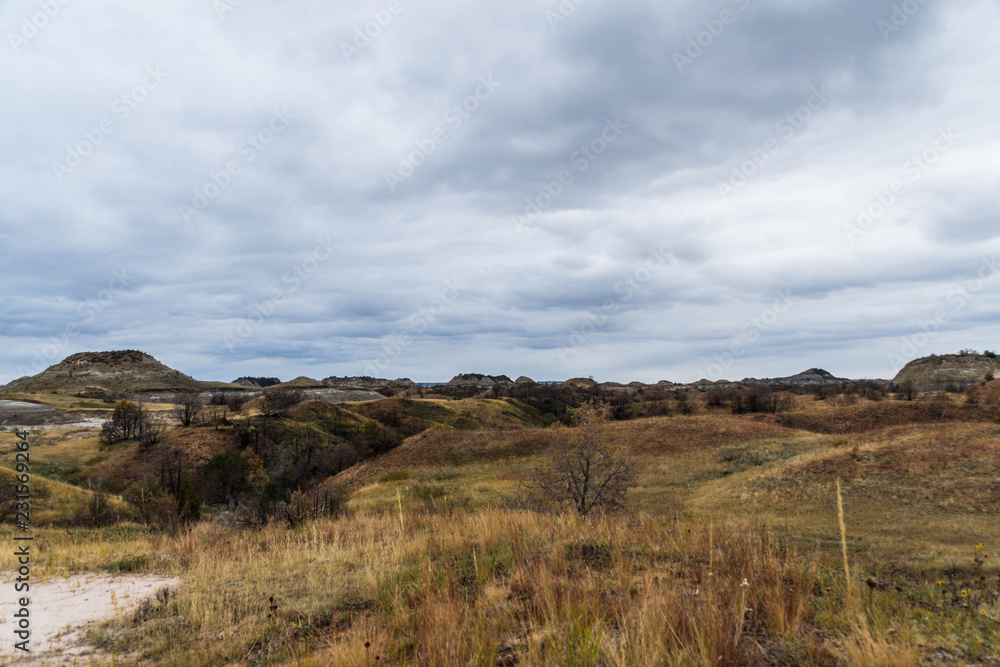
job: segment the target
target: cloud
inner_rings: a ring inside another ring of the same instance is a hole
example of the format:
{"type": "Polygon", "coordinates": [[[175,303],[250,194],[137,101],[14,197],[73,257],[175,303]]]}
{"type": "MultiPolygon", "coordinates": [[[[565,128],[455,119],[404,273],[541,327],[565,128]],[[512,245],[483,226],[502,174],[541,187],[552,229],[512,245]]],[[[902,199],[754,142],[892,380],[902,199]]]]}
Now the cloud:
{"type": "MultiPolygon", "coordinates": [[[[887,359],[1000,245],[994,232],[998,89],[1000,16],[994,3],[970,0],[946,6],[927,4],[893,24],[894,2],[746,0],[654,6],[632,0],[614,5],[585,3],[553,24],[557,3],[408,3],[350,60],[343,51],[388,6],[301,1],[271,6],[243,3],[220,18],[209,3],[190,1],[164,7],[100,0],[66,4],[28,39],[21,34],[37,7],[29,2],[0,5],[0,83],[6,94],[0,117],[0,250],[6,269],[0,294],[0,383],[81,350],[138,347],[198,378],[357,374],[402,332],[413,335],[384,373],[436,381],[470,370],[554,379],[589,374],[606,380],[696,380],[785,289],[798,300],[724,370],[729,377],[784,375],[820,364],[840,376],[890,376],[887,359]],[[950,126],[960,138],[913,181],[906,166],[950,126]],[[661,246],[674,258],[624,301],[621,285],[661,246]],[[907,187],[858,237],[845,231],[901,178],[907,187]],[[567,359],[558,352],[607,302],[620,305],[567,359]],[[449,279],[468,285],[416,334],[412,318],[436,302],[449,279]],[[309,272],[303,265],[321,239],[335,239],[338,249],[309,272]],[[385,179],[403,160],[413,171],[393,191],[385,179]],[[702,39],[701,53],[680,71],[674,57],[702,39]],[[266,132],[277,110],[294,117],[282,132],[266,132]],[[59,168],[75,151],[80,161],[59,183],[59,168]],[[132,279],[112,291],[108,282],[124,267],[132,279]],[[186,219],[198,191],[208,202],[186,219]],[[605,129],[615,121],[625,126],[611,142],[605,129]],[[241,324],[251,334],[228,344],[241,324]],[[153,88],[149,68],[165,73],[153,88]],[[500,83],[484,96],[483,80],[500,83]]],[[[998,284],[992,275],[920,354],[991,345],[998,284]]]]}

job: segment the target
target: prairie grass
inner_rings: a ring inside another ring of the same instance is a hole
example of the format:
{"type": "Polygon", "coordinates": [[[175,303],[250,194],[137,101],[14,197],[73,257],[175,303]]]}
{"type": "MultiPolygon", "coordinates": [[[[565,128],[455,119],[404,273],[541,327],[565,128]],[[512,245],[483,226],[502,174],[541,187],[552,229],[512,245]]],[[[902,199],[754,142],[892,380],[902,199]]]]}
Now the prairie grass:
{"type": "Polygon", "coordinates": [[[545,515],[485,508],[481,511],[407,515],[403,527],[393,513],[367,514],[316,522],[294,532],[271,526],[261,531],[230,532],[208,523],[175,538],[139,534],[78,544],[71,539],[49,536],[41,566],[48,571],[122,561],[113,559],[116,549],[126,549],[152,572],[179,575],[184,583],[176,594],[138,616],[124,617],[101,628],[93,637],[107,652],[149,664],[234,664],[248,660],[266,664],[317,665],[412,664],[445,665],[595,665],[730,664],[791,660],[833,663],[839,655],[914,654],[912,641],[860,615],[855,626],[840,628],[833,638],[819,631],[812,601],[820,566],[815,554],[800,554],[764,527],[717,525],[644,515],[583,520],[574,515],[545,515]]]}

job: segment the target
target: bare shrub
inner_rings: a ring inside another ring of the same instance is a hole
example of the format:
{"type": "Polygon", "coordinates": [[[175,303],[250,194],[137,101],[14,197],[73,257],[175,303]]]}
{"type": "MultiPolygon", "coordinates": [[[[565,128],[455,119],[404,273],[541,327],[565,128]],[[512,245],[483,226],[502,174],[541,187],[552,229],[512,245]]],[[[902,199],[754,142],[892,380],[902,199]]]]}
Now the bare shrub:
{"type": "Polygon", "coordinates": [[[108,445],[129,440],[151,440],[154,445],[162,431],[161,425],[154,418],[152,414],[141,405],[127,400],[123,400],[118,402],[110,419],[102,423],[100,439],[102,443],[108,445]]]}
{"type": "Polygon", "coordinates": [[[882,383],[871,381],[862,381],[858,383],[858,389],[865,398],[872,401],[880,401],[886,398],[888,393],[886,386],[882,383]]]}
{"type": "Polygon", "coordinates": [[[245,396],[241,394],[234,394],[226,398],[225,403],[228,409],[234,413],[241,413],[246,402],[245,396]]]}
{"type": "Polygon", "coordinates": [[[909,401],[915,400],[918,395],[918,392],[916,386],[912,380],[907,380],[898,387],[897,388],[898,396],[904,400],[909,401]]]}
{"type": "Polygon", "coordinates": [[[731,390],[722,388],[714,388],[706,392],[706,405],[711,408],[721,408],[731,401],[733,392],[731,390]]]}
{"type": "Polygon", "coordinates": [[[78,510],[73,520],[73,524],[92,528],[100,528],[116,524],[119,519],[112,513],[108,499],[108,495],[100,483],[96,488],[91,486],[91,494],[86,504],[78,510]]]}
{"type": "Polygon", "coordinates": [[[752,385],[745,390],[735,393],[732,400],[732,410],[733,414],[756,413],[766,413],[775,414],[788,411],[792,406],[792,399],[789,394],[775,390],[764,385],[752,385]]]}
{"type": "Polygon", "coordinates": [[[160,442],[167,429],[167,425],[160,420],[155,418],[151,418],[140,439],[140,448],[146,450],[154,446],[160,442]]]}
{"type": "Polygon", "coordinates": [[[596,509],[604,511],[624,509],[627,490],[635,480],[635,464],[628,452],[622,447],[614,445],[606,438],[605,429],[609,410],[606,405],[590,401],[580,408],[574,418],[575,428],[562,430],[549,448],[548,461],[525,481],[523,486],[543,504],[562,506],[568,502],[580,516],[586,516],[596,509]]]}
{"type": "Polygon", "coordinates": [[[188,427],[199,422],[204,408],[204,402],[198,394],[193,392],[185,392],[176,396],[173,411],[174,417],[178,419],[184,427],[188,427]]]}
{"type": "Polygon", "coordinates": [[[152,525],[158,522],[158,509],[164,494],[154,476],[149,475],[141,482],[131,484],[121,495],[122,499],[132,506],[139,521],[144,525],[152,525]]]}
{"type": "Polygon", "coordinates": [[[285,522],[289,528],[294,528],[309,520],[324,517],[337,517],[343,512],[348,497],[345,491],[331,479],[307,492],[297,491],[292,493],[289,501],[279,506],[278,514],[285,522]]]}
{"type": "Polygon", "coordinates": [[[307,397],[303,389],[282,388],[275,388],[264,391],[265,401],[272,410],[276,413],[282,413],[294,406],[305,401],[307,397]]]}

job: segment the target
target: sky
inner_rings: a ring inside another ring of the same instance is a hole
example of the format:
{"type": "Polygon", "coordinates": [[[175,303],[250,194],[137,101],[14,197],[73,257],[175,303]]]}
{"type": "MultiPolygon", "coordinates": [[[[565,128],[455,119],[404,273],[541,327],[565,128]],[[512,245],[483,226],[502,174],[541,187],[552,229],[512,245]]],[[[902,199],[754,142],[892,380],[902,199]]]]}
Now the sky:
{"type": "Polygon", "coordinates": [[[574,0],[491,2],[177,0],[167,4],[110,0],[0,0],[0,384],[38,372],[76,352],[137,348],[200,380],[367,375],[437,382],[468,371],[555,380],[581,376],[619,382],[786,376],[815,366],[847,378],[890,378],[908,361],[925,355],[998,348],[1000,122],[1000,5],[984,0],[723,0],[670,2],[574,0]]]}

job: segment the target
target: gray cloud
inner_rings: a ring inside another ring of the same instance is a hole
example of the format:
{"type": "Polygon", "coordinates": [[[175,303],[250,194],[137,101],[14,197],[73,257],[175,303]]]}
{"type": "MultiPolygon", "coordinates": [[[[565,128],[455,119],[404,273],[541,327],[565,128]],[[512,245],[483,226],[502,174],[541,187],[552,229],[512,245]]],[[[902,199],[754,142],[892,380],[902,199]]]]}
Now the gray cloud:
{"type": "Polygon", "coordinates": [[[0,383],[85,349],[140,348],[197,377],[226,380],[241,375],[358,374],[401,332],[413,335],[384,373],[437,381],[470,370],[554,378],[592,374],[600,379],[693,380],[787,289],[797,301],[724,369],[727,377],[778,375],[821,365],[842,376],[889,376],[889,356],[939,308],[951,309],[949,322],[919,353],[994,346],[998,280],[992,275],[959,307],[948,298],[1000,249],[995,229],[996,88],[1000,48],[992,38],[1000,24],[996,5],[980,0],[924,6],[889,33],[895,2],[764,0],[664,5],[586,3],[552,27],[557,2],[408,4],[350,61],[342,50],[385,4],[294,2],[269,7],[244,3],[220,20],[210,3],[187,1],[165,7],[108,1],[66,5],[29,39],[20,34],[38,5],[25,0],[0,5],[0,84],[6,93],[0,116],[0,253],[5,265],[0,301],[0,383]],[[905,165],[950,126],[960,138],[914,181],[905,165]],[[728,9],[736,17],[680,72],[674,58],[728,9]],[[898,179],[906,189],[858,236],[845,231],[898,179]],[[661,246],[674,256],[625,298],[626,283],[661,246]],[[610,301],[617,307],[568,357],[558,351],[610,301]],[[392,192],[384,176],[415,155],[420,164],[392,192]],[[322,238],[336,240],[337,250],[314,267],[304,264],[322,238]],[[466,287],[439,310],[434,303],[454,279],[466,287]],[[282,132],[265,133],[276,109],[293,117],[282,132]],[[604,146],[599,137],[615,118],[628,127],[604,146]],[[457,113],[490,77],[500,86],[457,113]],[[107,294],[114,271],[124,268],[131,280],[107,294]],[[724,198],[719,192],[741,169],[750,173],[724,198]],[[209,202],[186,221],[198,190],[209,202]],[[808,109],[814,88],[830,93],[808,109]],[[241,322],[251,333],[229,345],[241,322]],[[166,73],[152,88],[148,67],[166,73]]]}

